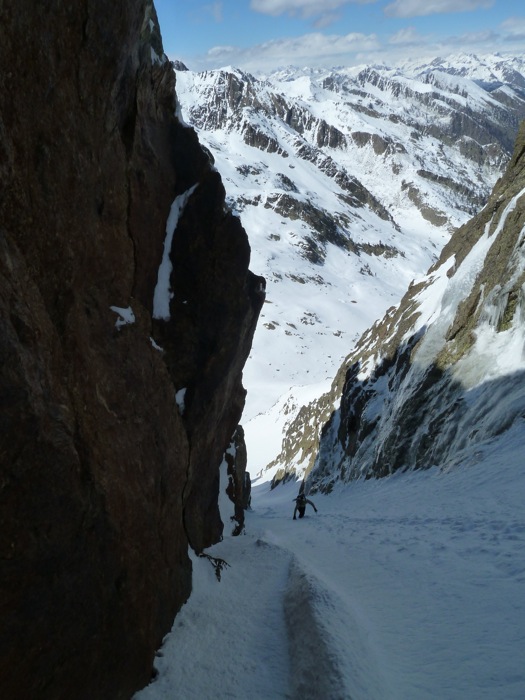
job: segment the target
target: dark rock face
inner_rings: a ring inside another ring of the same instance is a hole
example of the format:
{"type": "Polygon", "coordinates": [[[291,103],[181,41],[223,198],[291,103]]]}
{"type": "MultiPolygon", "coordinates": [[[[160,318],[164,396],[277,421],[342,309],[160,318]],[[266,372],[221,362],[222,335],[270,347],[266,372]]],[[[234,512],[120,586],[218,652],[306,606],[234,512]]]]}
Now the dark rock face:
{"type": "Polygon", "coordinates": [[[245,511],[250,507],[251,499],[251,481],[249,473],[247,471],[247,451],[245,441],[243,426],[239,426],[234,434],[231,445],[225,454],[228,478],[227,494],[234,505],[234,514],[230,519],[236,523],[232,532],[235,537],[244,531],[245,511]]]}
{"type": "Polygon", "coordinates": [[[220,538],[222,528],[217,507],[218,468],[240,417],[244,401],[241,373],[263,299],[264,282],[248,272],[249,246],[240,222],[225,209],[223,186],[192,131],[177,121],[173,70],[163,55],[154,8],[148,0],[29,3],[4,1],[0,9],[0,688],[2,698],[126,698],[149,680],[154,652],[191,589],[191,565],[187,553],[188,541],[198,551],[220,538]],[[171,302],[168,319],[152,319],[153,300],[172,201],[195,186],[179,219],[172,246],[171,302]],[[184,407],[176,404],[179,390],[185,389],[184,407]]]}

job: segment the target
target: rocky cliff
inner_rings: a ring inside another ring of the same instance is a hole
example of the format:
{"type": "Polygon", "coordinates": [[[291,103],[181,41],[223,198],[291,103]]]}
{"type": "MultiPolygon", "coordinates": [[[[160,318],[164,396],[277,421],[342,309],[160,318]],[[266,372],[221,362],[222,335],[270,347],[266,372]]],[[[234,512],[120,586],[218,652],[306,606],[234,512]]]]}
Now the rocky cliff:
{"type": "Polygon", "coordinates": [[[396,471],[438,465],[445,468],[462,463],[466,448],[478,448],[525,419],[525,333],[523,325],[525,304],[525,126],[523,122],[507,173],[499,180],[483,212],[457,231],[425,277],[412,285],[398,307],[390,309],[386,316],[363,335],[353,352],[347,358],[327,395],[303,410],[302,421],[297,420],[281,458],[290,465],[278,477],[289,477],[300,462],[310,472],[310,488],[329,490],[335,481],[387,475],[396,471]]]}
{"type": "Polygon", "coordinates": [[[174,72],[164,55],[152,0],[58,2],[4,1],[0,12],[0,695],[11,700],[26,698],[127,698],[150,678],[154,651],[192,588],[188,543],[198,552],[221,537],[222,525],[217,507],[218,469],[245,404],[241,376],[264,295],[264,281],[248,272],[250,248],[240,221],[227,210],[222,183],[192,130],[177,119],[174,72]]]}

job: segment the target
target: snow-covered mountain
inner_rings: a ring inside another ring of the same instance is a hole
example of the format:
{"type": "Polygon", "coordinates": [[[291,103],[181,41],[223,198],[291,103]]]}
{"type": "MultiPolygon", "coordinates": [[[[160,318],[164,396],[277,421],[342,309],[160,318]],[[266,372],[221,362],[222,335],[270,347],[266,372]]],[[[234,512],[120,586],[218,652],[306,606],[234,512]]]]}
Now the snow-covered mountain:
{"type": "Polygon", "coordinates": [[[505,433],[514,425],[520,425],[522,450],[525,444],[525,127],[523,122],[508,171],[499,182],[482,212],[454,234],[437,262],[423,279],[412,285],[397,309],[391,311],[364,335],[341,369],[344,379],[341,403],[323,429],[312,481],[327,488],[337,478],[345,480],[366,476],[384,476],[400,469],[425,468],[435,465],[445,468],[466,463],[465,454],[476,461],[486,444],[505,433]]]}
{"type": "Polygon", "coordinates": [[[338,367],[362,332],[399,300],[413,278],[421,275],[437,258],[453,231],[481,208],[508,161],[520,119],[525,115],[525,58],[455,56],[423,65],[408,63],[400,67],[370,66],[333,71],[285,69],[259,79],[233,68],[199,74],[177,68],[177,90],[183,118],[195,127],[224,179],[230,206],[240,214],[252,247],[252,269],[267,278],[267,299],[243,379],[248,391],[245,427],[252,472],[263,468],[280,450],[283,430],[293,422],[301,406],[327,390],[338,367]]]}
{"type": "Polygon", "coordinates": [[[279,458],[278,480],[309,474],[310,488],[331,489],[335,481],[390,474],[396,471],[438,465],[443,469],[455,465],[476,462],[485,445],[520,423],[520,441],[524,449],[525,387],[525,291],[525,125],[523,121],[508,171],[498,182],[484,210],[456,232],[428,273],[411,285],[398,307],[392,308],[365,333],[340,368],[329,391],[301,410],[288,429],[279,458]]]}
{"type": "MultiPolygon", "coordinates": [[[[155,658],[155,681],[134,696],[134,700],[164,700],[168,697],[303,700],[522,700],[525,695],[525,580],[524,455],[525,441],[524,324],[525,292],[525,121],[507,175],[499,182],[485,209],[454,235],[428,276],[412,286],[400,305],[365,334],[339,375],[346,378],[341,405],[323,431],[317,465],[305,486],[315,507],[297,521],[291,518],[298,484],[291,479],[274,490],[265,480],[254,487],[244,537],[232,537],[226,527],[224,539],[201,557],[193,556],[193,592],[155,658]],[[355,479],[382,473],[390,478],[355,479]],[[406,472],[413,465],[427,469],[406,472]]],[[[228,522],[226,463],[221,473],[220,512],[228,522]]],[[[312,411],[303,428],[319,421],[312,411]]]]}

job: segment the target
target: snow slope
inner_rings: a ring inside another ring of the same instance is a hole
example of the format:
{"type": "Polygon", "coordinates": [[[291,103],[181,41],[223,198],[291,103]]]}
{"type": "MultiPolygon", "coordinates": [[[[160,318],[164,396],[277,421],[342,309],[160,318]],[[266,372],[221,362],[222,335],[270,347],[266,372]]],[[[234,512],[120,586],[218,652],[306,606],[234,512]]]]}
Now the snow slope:
{"type": "MultiPolygon", "coordinates": [[[[464,453],[505,432],[515,420],[521,421],[525,415],[525,342],[523,281],[525,277],[525,162],[522,157],[525,131],[521,128],[511,166],[492,194],[486,208],[465,227],[458,231],[428,274],[408,290],[400,305],[365,333],[342,367],[339,375],[347,378],[339,404],[322,430],[318,448],[309,450],[316,460],[294,471],[299,474],[310,468],[311,488],[328,488],[335,478],[350,479],[433,465],[444,467],[462,463],[464,453]]],[[[304,432],[296,442],[305,445],[304,432]]],[[[297,457],[291,453],[285,457],[290,462],[297,457]]],[[[302,415],[312,416],[311,408],[302,415]]]]}
{"type": "Polygon", "coordinates": [[[320,385],[327,386],[360,334],[400,299],[412,279],[427,271],[454,230],[480,208],[503,169],[513,144],[518,115],[525,112],[525,62],[523,58],[479,57],[464,55],[421,65],[412,62],[400,67],[371,66],[334,70],[285,68],[258,79],[234,68],[198,73],[177,70],[177,88],[181,117],[197,129],[201,142],[210,150],[225,185],[230,205],[239,213],[252,247],[251,269],[267,278],[267,297],[243,377],[249,394],[243,419],[252,473],[258,473],[279,451],[284,430],[302,403],[299,397],[320,385]],[[369,193],[383,209],[363,201],[369,193]]]}
{"type": "Polygon", "coordinates": [[[255,487],[245,537],[226,537],[209,552],[229,562],[218,583],[209,560],[194,557],[194,590],[188,603],[184,606],[156,659],[158,678],[135,696],[135,700],[199,700],[203,698],[341,700],[521,700],[525,697],[525,472],[523,468],[523,423],[499,439],[468,455],[462,467],[444,472],[434,469],[338,486],[330,496],[313,496],[318,515],[309,506],[304,520],[291,520],[297,485],[289,483],[270,492],[267,482],[255,487]]]}

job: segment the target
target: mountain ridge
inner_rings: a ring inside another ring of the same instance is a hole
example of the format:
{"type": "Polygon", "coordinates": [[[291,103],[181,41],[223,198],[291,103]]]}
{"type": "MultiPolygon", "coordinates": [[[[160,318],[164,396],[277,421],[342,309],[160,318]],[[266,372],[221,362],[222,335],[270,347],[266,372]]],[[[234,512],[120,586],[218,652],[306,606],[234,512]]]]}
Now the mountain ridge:
{"type": "MultiPolygon", "coordinates": [[[[499,180],[484,210],[452,236],[438,260],[423,279],[411,286],[401,302],[364,334],[335,377],[330,394],[303,409],[303,415],[323,425],[316,435],[300,425],[299,419],[288,435],[288,452],[280,455],[279,464],[302,463],[311,489],[330,490],[335,480],[388,475],[399,469],[426,468],[437,464],[444,468],[460,463],[462,451],[484,443],[525,417],[523,331],[523,285],[525,278],[523,247],[525,228],[525,121],[520,128],[515,149],[505,176],[499,180]]],[[[299,475],[293,466],[280,472],[273,482],[299,475]]]]}
{"type": "Polygon", "coordinates": [[[284,69],[259,78],[234,68],[197,74],[187,71],[178,74],[178,85],[184,116],[213,154],[217,168],[223,173],[230,206],[241,215],[251,240],[253,266],[267,278],[267,300],[244,374],[250,390],[244,419],[251,459],[255,458],[257,471],[272,461],[280,450],[283,427],[299,409],[307,388],[324,382],[326,390],[351,346],[365,329],[401,298],[410,282],[428,270],[455,229],[481,209],[509,160],[520,118],[524,115],[524,57],[465,57],[462,62],[441,60],[420,66],[413,62],[402,67],[369,66],[340,70],[284,69]],[[449,63],[460,76],[449,75],[449,63]],[[212,109],[218,98],[221,109],[212,109]],[[506,75],[514,82],[503,83],[506,75]]]}

